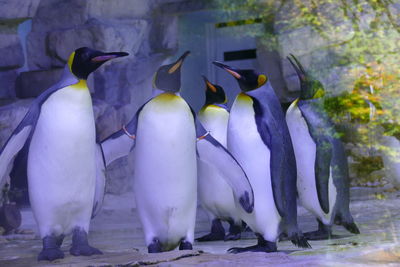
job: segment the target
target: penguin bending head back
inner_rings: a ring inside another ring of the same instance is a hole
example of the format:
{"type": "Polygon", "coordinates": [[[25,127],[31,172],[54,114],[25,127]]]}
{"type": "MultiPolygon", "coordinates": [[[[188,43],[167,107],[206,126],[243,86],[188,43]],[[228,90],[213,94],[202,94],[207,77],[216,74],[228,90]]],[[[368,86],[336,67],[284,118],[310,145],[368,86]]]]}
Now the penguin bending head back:
{"type": "Polygon", "coordinates": [[[310,75],[306,72],[301,64],[293,54],[290,54],[290,57],[287,57],[287,58],[295,70],[297,74],[300,81],[300,94],[299,99],[302,100],[306,100],[320,98],[324,96],[325,96],[325,90],[321,82],[320,81],[315,79],[310,75]]]}
{"type": "Polygon", "coordinates": [[[356,234],[360,233],[349,210],[350,197],[349,192],[349,179],[347,158],[343,144],[337,136],[334,125],[324,107],[324,99],[325,91],[322,83],[307,73],[295,56],[291,55],[288,59],[295,70],[300,81],[300,96],[290,106],[286,114],[286,120],[290,131],[296,157],[298,174],[298,196],[303,206],[317,217],[318,225],[318,230],[306,233],[306,237],[311,240],[329,239],[332,235],[332,223],[344,226],[350,232],[356,234]]]}

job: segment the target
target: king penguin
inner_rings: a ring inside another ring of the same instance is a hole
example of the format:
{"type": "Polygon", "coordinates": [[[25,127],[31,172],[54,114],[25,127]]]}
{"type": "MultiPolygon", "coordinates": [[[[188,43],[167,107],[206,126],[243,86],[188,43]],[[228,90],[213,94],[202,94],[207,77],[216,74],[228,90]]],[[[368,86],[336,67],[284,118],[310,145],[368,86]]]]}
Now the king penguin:
{"type": "Polygon", "coordinates": [[[242,92],[236,98],[231,109],[228,125],[227,139],[228,149],[239,162],[247,174],[254,191],[255,203],[254,210],[251,214],[240,212],[241,219],[255,232],[258,238],[258,245],[242,248],[231,248],[229,252],[236,253],[250,251],[273,252],[277,251],[277,242],[280,234],[286,232],[293,244],[305,248],[310,247],[307,241],[303,236],[297,225],[296,184],[296,164],[288,130],[280,104],[266,76],[253,70],[247,70],[237,69],[218,62],[212,62],[216,65],[231,74],[237,81],[242,92]]]}
{"type": "MultiPolygon", "coordinates": [[[[195,240],[198,241],[235,240],[241,238],[242,223],[235,205],[234,196],[231,188],[217,169],[199,160],[198,163],[198,187],[199,201],[206,212],[212,224],[210,233],[195,240]],[[220,220],[228,222],[230,226],[229,233],[225,234],[225,230],[220,220]]],[[[229,116],[229,112],[224,104],[227,102],[226,96],[224,90],[221,86],[211,83],[204,75],[203,78],[206,86],[206,98],[205,103],[199,112],[198,118],[206,130],[226,148],[227,142],[227,128],[229,116]]]]}
{"type": "Polygon", "coordinates": [[[171,250],[179,246],[180,250],[192,249],[194,238],[194,232],[197,202],[197,158],[212,166],[217,166],[232,189],[236,200],[246,212],[252,212],[254,204],[254,195],[246,174],[234,157],[216,140],[208,133],[197,119],[193,111],[183,98],[179,94],[181,83],[181,67],[189,52],[187,51],[173,63],[161,66],[155,74],[153,82],[154,91],[151,99],[141,106],[131,120],[120,130],[112,134],[101,143],[104,153],[108,155],[109,161],[125,156],[132,152],[135,158],[133,183],[137,209],[144,233],[149,254],[171,250]]]}
{"type": "Polygon", "coordinates": [[[347,159],[343,145],[334,129],[334,126],[324,111],[323,104],[324,89],[322,84],[307,74],[298,60],[292,55],[288,59],[294,68],[300,80],[300,97],[291,104],[287,111],[286,118],[293,144],[297,163],[297,172],[298,176],[297,187],[299,198],[303,206],[317,217],[318,227],[317,231],[305,233],[306,238],[314,240],[331,238],[331,227],[334,222],[343,226],[352,233],[359,234],[359,230],[354,221],[349,209],[349,184],[347,159]]]}
{"type": "Polygon", "coordinates": [[[95,194],[96,172],[96,157],[101,155],[96,150],[95,125],[91,97],[86,82],[88,75],[110,59],[129,55],[123,52],[106,53],[83,47],[74,51],[70,56],[60,81],[37,97],[31,105],[26,115],[0,151],[0,177],[4,178],[16,155],[28,141],[29,147],[27,166],[28,186],[31,205],[43,243],[43,248],[38,256],[38,260],[52,260],[63,258],[64,254],[60,249],[64,236],[72,232],[72,245],[70,251],[73,256],[101,254],[101,251],[90,246],[87,239],[95,194]]]}

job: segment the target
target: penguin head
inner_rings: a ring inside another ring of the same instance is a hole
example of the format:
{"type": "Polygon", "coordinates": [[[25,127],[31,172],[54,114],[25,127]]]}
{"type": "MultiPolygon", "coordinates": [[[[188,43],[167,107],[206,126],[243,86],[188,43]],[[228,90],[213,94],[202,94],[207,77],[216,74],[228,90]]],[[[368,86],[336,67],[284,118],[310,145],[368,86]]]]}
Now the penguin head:
{"type": "Polygon", "coordinates": [[[306,72],[301,64],[293,54],[290,54],[291,58],[287,56],[287,58],[295,70],[300,81],[300,99],[305,100],[310,99],[314,99],[322,97],[325,95],[325,90],[321,82],[315,79],[314,79],[306,72]]]}
{"type": "Polygon", "coordinates": [[[155,88],[168,92],[179,92],[181,85],[181,67],[185,59],[190,53],[190,51],[186,51],[182,56],[178,58],[178,60],[171,64],[161,66],[155,74],[153,84],[155,88]]]}
{"type": "Polygon", "coordinates": [[[129,55],[128,53],[124,52],[113,52],[107,53],[86,47],[81,47],[73,52],[70,56],[68,61],[68,65],[71,71],[78,79],[85,80],[88,78],[89,74],[93,72],[103,64],[109,60],[119,57],[123,57],[129,55]]]}
{"type": "Polygon", "coordinates": [[[204,75],[202,76],[206,85],[206,100],[205,104],[207,105],[216,104],[225,104],[227,101],[226,95],[223,88],[221,86],[214,84],[212,84],[204,75]]]}
{"type": "Polygon", "coordinates": [[[232,75],[238,82],[240,87],[243,92],[250,91],[258,88],[265,84],[267,82],[267,78],[266,75],[257,73],[255,70],[249,69],[237,69],[214,60],[213,64],[223,69],[232,75]]]}

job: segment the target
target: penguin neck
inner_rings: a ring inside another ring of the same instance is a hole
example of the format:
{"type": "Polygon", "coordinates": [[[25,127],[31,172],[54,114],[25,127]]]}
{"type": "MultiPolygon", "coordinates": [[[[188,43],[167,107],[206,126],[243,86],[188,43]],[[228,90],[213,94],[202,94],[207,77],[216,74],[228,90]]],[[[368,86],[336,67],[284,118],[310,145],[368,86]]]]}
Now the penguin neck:
{"type": "Polygon", "coordinates": [[[70,86],[71,87],[74,89],[79,90],[88,90],[87,84],[86,80],[78,80],[78,82],[70,86]]]}
{"type": "Polygon", "coordinates": [[[217,109],[227,109],[223,106],[225,105],[215,103],[207,104],[208,103],[204,104],[200,111],[203,112],[208,108],[217,109]]]}
{"type": "Polygon", "coordinates": [[[154,98],[162,94],[169,94],[173,95],[180,96],[180,92],[178,91],[179,92],[174,92],[164,91],[157,88],[153,88],[152,94],[152,98],[154,98]]]}

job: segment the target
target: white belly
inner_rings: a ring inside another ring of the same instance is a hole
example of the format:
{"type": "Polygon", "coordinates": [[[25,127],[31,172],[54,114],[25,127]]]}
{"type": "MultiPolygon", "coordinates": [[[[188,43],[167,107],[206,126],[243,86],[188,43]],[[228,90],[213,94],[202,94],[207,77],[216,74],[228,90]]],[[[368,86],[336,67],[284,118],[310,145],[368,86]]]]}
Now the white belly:
{"type": "Polygon", "coordinates": [[[231,110],[228,127],[228,148],[242,166],[246,173],[252,186],[254,193],[254,211],[250,214],[246,213],[243,209],[239,208],[241,219],[247,223],[253,231],[260,234],[267,240],[273,242],[277,240],[279,233],[279,226],[281,218],[276,208],[272,189],[270,169],[270,150],[263,142],[258,132],[253,110],[252,101],[240,94],[236,99],[231,110]]]}
{"type": "MultiPolygon", "coordinates": [[[[240,221],[236,207],[232,190],[220,173],[215,167],[199,160],[198,163],[198,189],[199,199],[203,207],[209,215],[210,219],[219,218],[225,220],[231,219],[237,223],[240,221]]],[[[227,141],[227,129],[229,114],[226,110],[220,107],[211,105],[200,112],[198,118],[206,130],[209,131],[212,136],[224,146],[226,147],[227,141]]]]}
{"type": "Polygon", "coordinates": [[[382,157],[385,169],[386,178],[391,182],[394,187],[400,188],[400,141],[395,138],[396,137],[390,136],[382,136],[382,141],[383,145],[387,147],[387,150],[382,153],[382,157]]]}
{"type": "Polygon", "coordinates": [[[164,100],[161,96],[150,101],[142,110],[139,116],[135,151],[135,163],[134,188],[138,212],[142,223],[145,234],[146,244],[150,244],[153,238],[157,237],[161,242],[165,250],[173,249],[181,238],[189,237],[188,241],[193,242],[194,228],[197,199],[197,188],[196,139],[193,116],[186,102],[180,97],[164,100]]]}
{"type": "Polygon", "coordinates": [[[95,125],[90,94],[88,90],[78,90],[67,87],[52,94],[42,106],[40,115],[31,141],[28,162],[29,193],[33,211],[42,237],[51,234],[69,233],[73,227],[79,226],[88,230],[94,195],[95,181],[95,125]]]}
{"type": "Polygon", "coordinates": [[[311,212],[325,224],[331,224],[331,217],[336,200],[336,188],[333,183],[332,174],[332,169],[330,166],[330,173],[328,186],[329,198],[329,213],[325,213],[321,208],[318,198],[315,174],[316,145],[309,132],[307,124],[301,113],[301,112],[297,105],[291,105],[286,114],[286,119],[293,145],[296,159],[297,171],[297,188],[301,205],[311,212]]]}

